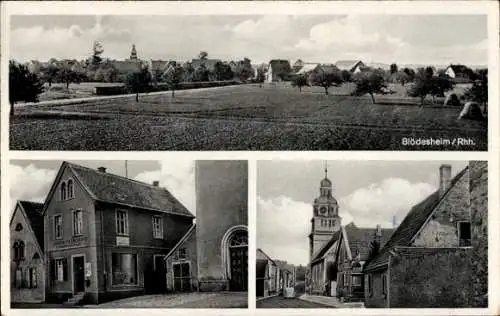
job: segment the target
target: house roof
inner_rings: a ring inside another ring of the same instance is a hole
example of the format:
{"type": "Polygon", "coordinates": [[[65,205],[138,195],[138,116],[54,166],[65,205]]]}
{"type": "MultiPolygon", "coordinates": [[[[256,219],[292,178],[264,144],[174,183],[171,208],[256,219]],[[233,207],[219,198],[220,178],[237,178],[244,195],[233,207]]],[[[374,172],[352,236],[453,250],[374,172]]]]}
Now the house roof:
{"type": "Polygon", "coordinates": [[[353,71],[357,65],[361,63],[362,65],[362,61],[360,60],[340,60],[335,63],[335,66],[341,70],[344,70],[353,71]]]}
{"type": "Polygon", "coordinates": [[[23,209],[26,215],[30,225],[35,235],[37,241],[39,245],[42,250],[44,249],[44,219],[42,211],[43,209],[43,203],[39,203],[27,201],[19,201],[19,203],[23,209]]]}
{"type": "Polygon", "coordinates": [[[471,71],[471,69],[464,65],[450,65],[449,68],[451,68],[455,74],[464,74],[468,75],[471,71]]]}
{"type": "Polygon", "coordinates": [[[82,185],[85,187],[94,199],[99,201],[124,205],[143,209],[152,210],[190,217],[194,217],[192,213],[181,203],[166,189],[113,174],[96,170],[71,163],[64,162],[73,172],[82,185]]]}
{"type": "Polygon", "coordinates": [[[257,251],[257,259],[261,260],[265,260],[270,261],[274,264],[272,265],[276,265],[276,262],[267,255],[262,249],[258,248],[257,251]]]}
{"type": "Polygon", "coordinates": [[[174,254],[177,249],[184,244],[189,237],[196,231],[196,224],[193,224],[184,235],[169,252],[164,258],[166,259],[167,258],[174,254]]]}
{"type": "Polygon", "coordinates": [[[209,70],[211,70],[215,69],[215,65],[217,62],[221,62],[221,60],[217,59],[193,59],[191,62],[192,67],[195,69],[203,65],[209,70]]]}
{"type": "Polygon", "coordinates": [[[390,254],[390,250],[396,247],[409,247],[413,238],[425,223],[436,207],[439,203],[464,175],[468,169],[468,167],[466,167],[453,178],[447,191],[440,197],[439,190],[437,190],[412,208],[401,223],[394,232],[388,242],[382,248],[377,256],[366,266],[365,270],[370,270],[386,264],[390,254]]]}
{"type": "Polygon", "coordinates": [[[312,258],[311,263],[314,263],[322,258],[327,252],[334,244],[337,240],[339,240],[341,235],[341,231],[339,230],[334,233],[328,242],[315,253],[312,258]]]}
{"type": "Polygon", "coordinates": [[[305,74],[314,70],[320,64],[316,63],[304,63],[304,65],[295,73],[298,74],[305,74]]]}
{"type": "Polygon", "coordinates": [[[275,73],[288,73],[292,71],[291,65],[290,64],[288,60],[281,60],[275,59],[277,60],[271,60],[269,63],[269,68],[275,73]]]}
{"type": "Polygon", "coordinates": [[[320,67],[325,73],[334,73],[339,70],[339,68],[332,64],[321,64],[320,67]]]}
{"type": "MultiPolygon", "coordinates": [[[[368,257],[370,250],[370,244],[374,239],[377,229],[375,228],[359,228],[352,223],[344,227],[352,256],[356,257],[359,252],[360,261],[366,261],[368,257]]],[[[395,229],[391,229],[381,228],[380,242],[382,248],[390,238],[395,229]]]]}

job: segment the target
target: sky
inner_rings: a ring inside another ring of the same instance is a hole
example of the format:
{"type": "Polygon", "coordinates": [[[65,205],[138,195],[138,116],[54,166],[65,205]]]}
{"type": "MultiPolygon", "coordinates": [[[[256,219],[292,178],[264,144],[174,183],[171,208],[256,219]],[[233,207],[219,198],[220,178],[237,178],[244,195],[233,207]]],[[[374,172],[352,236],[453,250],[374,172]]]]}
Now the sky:
{"type": "Polygon", "coordinates": [[[333,62],[343,59],[360,59],[367,63],[387,63],[447,65],[451,63],[461,63],[469,65],[487,65],[487,19],[485,15],[266,15],[252,16],[248,15],[160,16],[92,16],[88,15],[62,16],[11,16],[10,57],[22,62],[34,59],[44,61],[53,58],[85,59],[91,54],[93,41],[98,41],[103,45],[105,57],[121,60],[129,57],[132,43],[136,45],[139,59],[171,59],[183,61],[195,58],[200,51],[207,51],[209,57],[227,60],[238,60],[248,56],[254,63],[266,62],[274,58],[288,59],[292,62],[298,59],[311,62],[333,62]]]}
{"type": "MultiPolygon", "coordinates": [[[[377,224],[387,228],[392,228],[393,215],[399,224],[411,208],[437,189],[439,181],[439,166],[444,163],[452,165],[452,177],[467,167],[467,162],[445,161],[327,161],[328,177],[333,183],[333,195],[339,203],[339,214],[342,218],[341,225],[346,225],[353,221],[358,227],[375,228],[377,224]]],[[[289,263],[307,265],[309,257],[309,248],[308,235],[311,229],[310,222],[313,210],[312,205],[314,200],[319,194],[320,181],[324,178],[324,161],[307,160],[287,161],[280,160],[258,161],[257,169],[257,246],[273,259],[289,261],[289,263]]]]}
{"type": "MultiPolygon", "coordinates": [[[[127,161],[128,178],[152,184],[153,181],[159,181],[159,186],[167,189],[190,211],[196,215],[195,204],[194,161],[184,160],[163,160],[161,161],[127,161]]],[[[62,161],[50,160],[11,160],[9,169],[10,191],[11,204],[14,205],[17,200],[26,200],[36,202],[43,202],[45,199],[52,185],[62,163],[62,161]]],[[[88,160],[86,161],[69,161],[77,164],[96,169],[102,166],[106,168],[106,172],[115,174],[125,176],[125,161],[110,161],[88,160]]]]}

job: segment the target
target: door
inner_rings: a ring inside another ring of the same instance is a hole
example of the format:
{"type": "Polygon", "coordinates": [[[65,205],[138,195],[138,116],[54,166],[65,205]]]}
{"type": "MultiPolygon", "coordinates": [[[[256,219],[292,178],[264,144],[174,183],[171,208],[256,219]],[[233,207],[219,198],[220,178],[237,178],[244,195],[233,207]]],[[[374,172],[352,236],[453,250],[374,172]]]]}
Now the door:
{"type": "Polygon", "coordinates": [[[73,257],[73,279],[74,293],[84,292],[85,288],[85,273],[84,269],[85,267],[84,258],[83,256],[79,256],[77,257],[73,257]]]}
{"type": "Polygon", "coordinates": [[[248,258],[248,250],[247,246],[238,246],[236,247],[230,247],[230,269],[231,273],[230,288],[231,291],[247,291],[247,282],[248,272],[247,268],[248,258]]]}
{"type": "Polygon", "coordinates": [[[163,255],[159,255],[154,257],[155,266],[154,267],[154,291],[157,293],[162,293],[166,292],[166,263],[163,255]]]}
{"type": "Polygon", "coordinates": [[[174,263],[173,265],[174,283],[174,291],[179,292],[184,292],[191,291],[191,279],[190,266],[189,262],[183,262],[181,263],[174,263]]]}

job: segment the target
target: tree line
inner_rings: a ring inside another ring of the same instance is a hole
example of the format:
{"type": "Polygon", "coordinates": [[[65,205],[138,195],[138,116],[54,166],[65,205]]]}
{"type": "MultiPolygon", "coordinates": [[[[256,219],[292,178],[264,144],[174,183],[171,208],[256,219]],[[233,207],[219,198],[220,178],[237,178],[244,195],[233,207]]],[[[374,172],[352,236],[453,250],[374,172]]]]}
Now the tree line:
{"type": "MultiPolygon", "coordinates": [[[[454,81],[441,70],[436,75],[432,67],[419,68],[416,71],[408,68],[398,69],[396,64],[392,64],[388,70],[369,68],[357,73],[353,74],[345,70],[342,71],[335,67],[327,71],[321,70],[321,66],[316,70],[306,74],[294,76],[292,80],[292,85],[296,87],[301,91],[304,86],[318,86],[323,87],[327,96],[330,87],[337,87],[347,82],[353,82],[355,85],[355,90],[351,93],[355,96],[360,96],[368,94],[371,97],[372,103],[376,103],[375,95],[380,94],[388,94],[393,93],[388,87],[388,83],[412,84],[408,92],[408,96],[420,98],[420,103],[423,107],[426,96],[431,96],[434,104],[437,97],[444,97],[446,92],[452,90],[455,85],[454,81]]],[[[486,109],[488,90],[488,74],[487,69],[479,69],[468,76],[473,80],[472,87],[466,90],[463,97],[467,100],[473,101],[478,103],[486,109]]]]}

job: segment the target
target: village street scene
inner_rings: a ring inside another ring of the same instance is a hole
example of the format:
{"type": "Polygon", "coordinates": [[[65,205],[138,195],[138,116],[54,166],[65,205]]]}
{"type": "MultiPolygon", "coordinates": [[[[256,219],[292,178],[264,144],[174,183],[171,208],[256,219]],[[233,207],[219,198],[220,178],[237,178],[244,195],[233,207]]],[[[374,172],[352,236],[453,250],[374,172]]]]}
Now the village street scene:
{"type": "Polygon", "coordinates": [[[12,160],[9,165],[11,210],[10,219],[10,288],[11,308],[246,308],[248,304],[248,231],[247,227],[248,171],[247,161],[206,160],[186,161],[169,159],[162,161],[96,161],[12,160]]]}
{"type": "Polygon", "coordinates": [[[257,162],[257,227],[256,282],[257,308],[435,308],[488,307],[488,238],[487,234],[488,190],[488,163],[483,161],[360,161],[269,160],[257,162]]]}
{"type": "Polygon", "coordinates": [[[486,151],[488,142],[488,44],[486,15],[268,15],[257,15],[111,16],[11,15],[9,54],[10,149],[15,150],[437,150],[486,151]]]}

